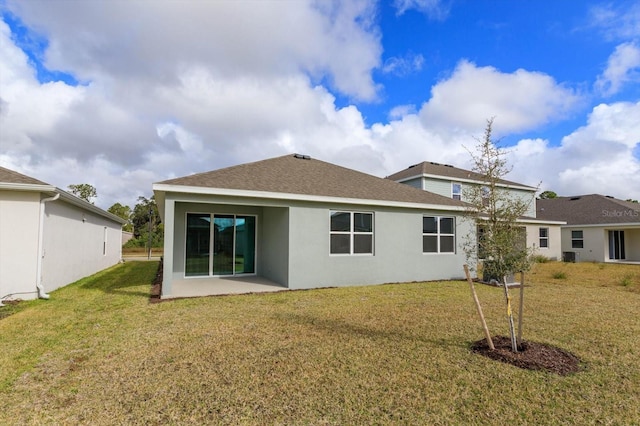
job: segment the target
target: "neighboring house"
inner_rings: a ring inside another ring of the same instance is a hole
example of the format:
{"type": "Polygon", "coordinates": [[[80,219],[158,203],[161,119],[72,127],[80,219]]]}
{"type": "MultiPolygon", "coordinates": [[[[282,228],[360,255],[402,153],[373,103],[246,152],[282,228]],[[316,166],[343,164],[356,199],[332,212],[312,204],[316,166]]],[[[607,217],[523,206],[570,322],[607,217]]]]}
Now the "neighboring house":
{"type": "Polygon", "coordinates": [[[118,217],[51,185],[0,166],[0,300],[18,299],[48,298],[48,292],[115,264],[121,259],[121,228],[124,221],[118,217]]]}
{"type": "Polygon", "coordinates": [[[538,217],[551,220],[562,220],[567,222],[562,227],[562,250],[565,260],[570,261],[621,262],[619,261],[640,262],[640,204],[625,201],[606,196],[596,194],[537,200],[538,217]]]}
{"type": "MultiPolygon", "coordinates": [[[[448,165],[431,162],[423,162],[412,166],[386,177],[391,180],[457,200],[466,201],[465,196],[470,186],[485,185],[484,176],[475,172],[448,165]]],[[[537,188],[506,180],[500,180],[497,186],[508,191],[511,197],[522,200],[530,205],[526,215],[518,220],[526,232],[526,246],[533,248],[536,254],[543,255],[551,259],[557,260],[561,259],[561,228],[562,220],[552,220],[536,216],[536,194],[537,188]]]]}
{"type": "Polygon", "coordinates": [[[217,280],[229,277],[252,277],[264,279],[288,289],[302,289],[458,278],[463,277],[464,254],[460,247],[461,237],[472,231],[460,216],[464,209],[463,202],[297,154],[279,157],[155,183],[153,188],[165,229],[162,298],[179,297],[187,286],[199,286],[198,295],[211,294],[217,280]]]}

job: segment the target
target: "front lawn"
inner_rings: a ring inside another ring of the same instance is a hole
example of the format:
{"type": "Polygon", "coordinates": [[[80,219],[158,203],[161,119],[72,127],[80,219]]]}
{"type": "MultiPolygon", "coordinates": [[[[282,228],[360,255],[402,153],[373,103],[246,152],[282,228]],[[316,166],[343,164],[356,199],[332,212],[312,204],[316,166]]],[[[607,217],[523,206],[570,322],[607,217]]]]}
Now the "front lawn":
{"type": "MultiPolygon", "coordinates": [[[[524,339],[554,345],[576,354],[583,362],[584,371],[569,376],[519,369],[470,352],[470,344],[483,337],[467,282],[432,282],[202,298],[150,304],[148,294],[158,264],[130,261],[51,293],[51,299],[24,303],[0,321],[0,424],[409,424],[640,424],[640,267],[631,265],[568,264],[558,263],[537,264],[527,280],[524,339]]],[[[479,285],[477,289],[492,335],[508,335],[502,289],[479,285]]]]}

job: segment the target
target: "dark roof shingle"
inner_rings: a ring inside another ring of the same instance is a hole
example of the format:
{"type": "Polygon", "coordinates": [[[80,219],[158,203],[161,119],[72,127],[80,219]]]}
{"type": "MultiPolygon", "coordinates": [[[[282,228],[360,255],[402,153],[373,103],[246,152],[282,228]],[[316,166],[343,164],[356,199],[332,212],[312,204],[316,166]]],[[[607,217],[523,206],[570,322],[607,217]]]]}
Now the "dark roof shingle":
{"type": "MultiPolygon", "coordinates": [[[[430,175],[441,176],[453,179],[472,180],[482,182],[485,180],[482,174],[448,165],[426,161],[421,163],[413,165],[403,170],[388,176],[387,179],[398,181],[414,177],[418,177],[424,175],[430,175]]],[[[498,181],[504,185],[525,187],[527,188],[536,189],[535,188],[515,182],[502,179],[498,181]]]]}
{"type": "Polygon", "coordinates": [[[566,221],[568,225],[590,225],[607,224],[630,223],[640,223],[640,204],[625,201],[597,194],[568,197],[559,197],[551,199],[540,199],[536,202],[538,218],[548,220],[559,220],[566,221]]]}
{"type": "Polygon", "coordinates": [[[296,155],[283,156],[221,169],[163,181],[156,184],[202,187],[304,195],[398,202],[416,203],[449,206],[463,206],[462,202],[364,173],[314,159],[303,159],[296,155]]]}
{"type": "Polygon", "coordinates": [[[12,170],[0,167],[0,183],[19,184],[44,185],[48,185],[48,184],[31,177],[21,174],[12,170]]]}

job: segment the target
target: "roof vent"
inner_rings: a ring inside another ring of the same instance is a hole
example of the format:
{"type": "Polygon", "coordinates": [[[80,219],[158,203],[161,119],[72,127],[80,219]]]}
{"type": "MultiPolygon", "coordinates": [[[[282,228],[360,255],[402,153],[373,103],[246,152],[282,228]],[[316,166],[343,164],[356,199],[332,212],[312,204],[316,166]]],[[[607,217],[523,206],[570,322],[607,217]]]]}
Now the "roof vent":
{"type": "Polygon", "coordinates": [[[609,195],[604,196],[607,198],[614,199],[614,197],[609,195]]]}
{"type": "Polygon", "coordinates": [[[416,164],[410,165],[408,168],[408,169],[416,167],[420,165],[422,163],[418,163],[416,164]]]}
{"type": "Polygon", "coordinates": [[[446,164],[443,166],[453,168],[454,166],[446,164]]]}
{"type": "Polygon", "coordinates": [[[439,163],[435,162],[430,162],[430,164],[435,165],[441,165],[439,163]]]}
{"type": "Polygon", "coordinates": [[[582,198],[580,197],[571,197],[570,200],[572,201],[579,200],[582,198]]]}
{"type": "Polygon", "coordinates": [[[309,160],[312,158],[309,155],[297,154],[298,153],[294,154],[294,158],[299,159],[309,160]]]}

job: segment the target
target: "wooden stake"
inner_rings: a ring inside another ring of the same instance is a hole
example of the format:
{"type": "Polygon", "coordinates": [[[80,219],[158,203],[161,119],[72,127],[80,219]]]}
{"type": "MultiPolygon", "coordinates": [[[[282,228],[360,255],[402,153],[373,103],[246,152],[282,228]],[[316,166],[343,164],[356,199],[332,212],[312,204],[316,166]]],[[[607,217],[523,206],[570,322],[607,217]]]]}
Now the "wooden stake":
{"type": "Polygon", "coordinates": [[[511,300],[508,289],[506,277],[505,275],[503,278],[503,287],[506,301],[510,335],[512,346],[512,350],[514,353],[518,353],[517,346],[516,337],[511,306],[511,300]]]}
{"type": "Polygon", "coordinates": [[[518,327],[518,333],[517,340],[519,346],[522,342],[522,326],[523,318],[524,296],[524,272],[520,272],[520,297],[519,304],[518,327]]]}
{"type": "Polygon", "coordinates": [[[474,284],[469,272],[468,266],[466,264],[463,266],[466,276],[466,277],[471,289],[473,298],[478,312],[485,335],[488,345],[491,350],[495,350],[493,342],[485,320],[479,300],[476,293],[474,284]]]}

